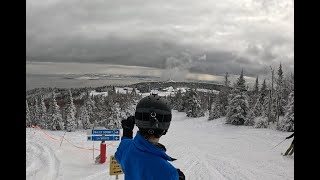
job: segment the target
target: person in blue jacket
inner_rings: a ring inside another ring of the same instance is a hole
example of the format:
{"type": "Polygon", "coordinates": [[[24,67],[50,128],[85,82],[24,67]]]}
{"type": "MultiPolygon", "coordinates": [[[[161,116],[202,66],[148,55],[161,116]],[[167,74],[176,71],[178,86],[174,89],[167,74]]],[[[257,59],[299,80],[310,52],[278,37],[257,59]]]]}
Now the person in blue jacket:
{"type": "Polygon", "coordinates": [[[121,139],[121,142],[115,153],[115,158],[119,164],[120,164],[125,176],[125,180],[184,180],[185,176],[181,170],[174,167],[169,161],[174,161],[175,159],[166,154],[166,147],[159,142],[160,137],[166,134],[169,128],[172,117],[170,103],[163,97],[159,96],[156,94],[152,94],[140,100],[136,107],[135,116],[131,116],[121,122],[123,130],[123,135],[121,139]],[[133,133],[134,123],[139,129],[134,138],[133,137],[133,133]]]}

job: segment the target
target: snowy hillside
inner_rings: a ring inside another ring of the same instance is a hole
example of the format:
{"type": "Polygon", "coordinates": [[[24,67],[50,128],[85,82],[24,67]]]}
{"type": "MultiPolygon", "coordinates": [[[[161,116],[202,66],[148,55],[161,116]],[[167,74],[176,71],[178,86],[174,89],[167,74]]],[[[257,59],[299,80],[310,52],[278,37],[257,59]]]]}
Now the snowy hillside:
{"type": "MultiPolygon", "coordinates": [[[[187,180],[210,180],[214,179],[219,180],[229,179],[234,180],[279,180],[294,179],[294,161],[293,156],[289,157],[284,157],[279,154],[285,151],[289,146],[292,140],[287,140],[272,150],[272,148],[292,133],[277,131],[270,129],[256,129],[252,127],[244,126],[236,126],[223,124],[226,119],[222,118],[215,120],[207,121],[208,117],[194,118],[188,118],[185,113],[173,111],[173,120],[168,133],[159,140],[166,146],[168,155],[178,159],[171,164],[183,171],[187,180]]],[[[26,175],[28,180],[41,180],[61,179],[76,180],[80,179],[87,180],[92,179],[96,180],[115,179],[115,176],[109,176],[109,157],[115,152],[119,142],[108,143],[107,152],[107,161],[103,164],[95,164],[94,159],[99,153],[99,148],[100,142],[87,141],[87,137],[85,129],[74,132],[67,132],[62,143],[60,143],[65,132],[61,131],[52,131],[28,128],[26,132],[26,175]],[[96,149],[93,156],[92,146],[96,149]]],[[[119,179],[123,179],[123,175],[119,175],[119,179]]]]}

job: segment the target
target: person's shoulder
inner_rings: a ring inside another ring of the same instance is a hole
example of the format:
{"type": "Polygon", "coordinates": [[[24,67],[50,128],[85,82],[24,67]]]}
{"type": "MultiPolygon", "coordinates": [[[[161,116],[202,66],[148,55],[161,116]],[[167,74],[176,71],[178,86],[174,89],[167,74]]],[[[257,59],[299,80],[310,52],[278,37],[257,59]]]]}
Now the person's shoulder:
{"type": "Polygon", "coordinates": [[[169,171],[173,171],[171,172],[176,171],[176,169],[171,163],[164,159],[160,157],[159,156],[160,161],[159,159],[159,165],[164,168],[168,170],[169,171]]]}

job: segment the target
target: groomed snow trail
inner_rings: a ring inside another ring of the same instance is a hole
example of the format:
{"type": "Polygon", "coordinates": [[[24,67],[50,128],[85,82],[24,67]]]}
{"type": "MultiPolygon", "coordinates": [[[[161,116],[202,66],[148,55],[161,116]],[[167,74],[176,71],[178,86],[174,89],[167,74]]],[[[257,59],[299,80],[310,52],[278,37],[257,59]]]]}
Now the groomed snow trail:
{"type": "Polygon", "coordinates": [[[293,167],[294,165],[293,158],[284,157],[280,155],[289,145],[291,141],[287,141],[283,143],[276,148],[271,150],[273,146],[284,139],[289,133],[281,132],[269,129],[255,129],[251,127],[227,125],[224,118],[217,119],[212,121],[207,122],[207,116],[194,119],[186,117],[184,113],[178,113],[176,112],[171,126],[167,135],[160,140],[168,149],[167,153],[178,160],[174,161],[173,164],[181,169],[190,180],[211,179],[234,179],[241,180],[272,179],[274,180],[293,179],[293,167]]]}
{"type": "Polygon", "coordinates": [[[32,136],[33,137],[27,136],[26,145],[26,175],[27,179],[39,179],[54,180],[58,178],[60,162],[58,158],[56,157],[55,153],[51,148],[51,147],[44,143],[36,137],[31,134],[28,134],[32,136]]]}
{"type": "MultiPolygon", "coordinates": [[[[188,118],[185,113],[173,111],[173,119],[168,133],[160,139],[160,142],[166,146],[168,155],[178,159],[171,163],[184,172],[187,180],[210,180],[214,179],[229,180],[294,180],[294,161],[293,157],[284,157],[279,154],[285,151],[289,146],[292,140],[287,140],[274,149],[271,149],[291,133],[277,131],[269,129],[255,129],[251,127],[227,125],[223,122],[226,120],[222,118],[211,121],[207,121],[207,116],[199,118],[188,118]]],[[[107,147],[107,161],[103,164],[95,164],[93,158],[93,150],[88,150],[80,149],[74,146],[89,148],[99,148],[101,142],[93,142],[85,140],[87,136],[84,130],[66,133],[65,137],[69,142],[64,140],[60,148],[61,138],[65,132],[59,131],[44,131],[57,139],[55,140],[50,139],[40,130],[34,130],[27,129],[27,179],[55,179],[96,180],[115,179],[115,176],[109,176],[109,158],[115,152],[119,142],[114,142],[107,147]]],[[[100,151],[94,151],[94,158],[98,155],[100,151]]],[[[121,175],[118,177],[123,180],[125,176],[121,175]]],[[[135,127],[134,132],[138,129],[135,127]]]]}

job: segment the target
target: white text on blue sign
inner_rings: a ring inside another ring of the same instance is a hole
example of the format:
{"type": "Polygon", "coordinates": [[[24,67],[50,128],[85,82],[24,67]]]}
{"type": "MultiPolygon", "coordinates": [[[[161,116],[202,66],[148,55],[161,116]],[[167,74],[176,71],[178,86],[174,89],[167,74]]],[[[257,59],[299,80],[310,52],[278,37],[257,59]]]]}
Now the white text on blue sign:
{"type": "Polygon", "coordinates": [[[92,134],[97,135],[95,134],[99,135],[97,134],[106,135],[118,135],[120,134],[120,130],[89,130],[88,132],[88,136],[90,133],[90,135],[92,134]]]}
{"type": "Polygon", "coordinates": [[[91,141],[118,141],[120,140],[120,136],[88,136],[88,139],[86,140],[91,141]]]}

